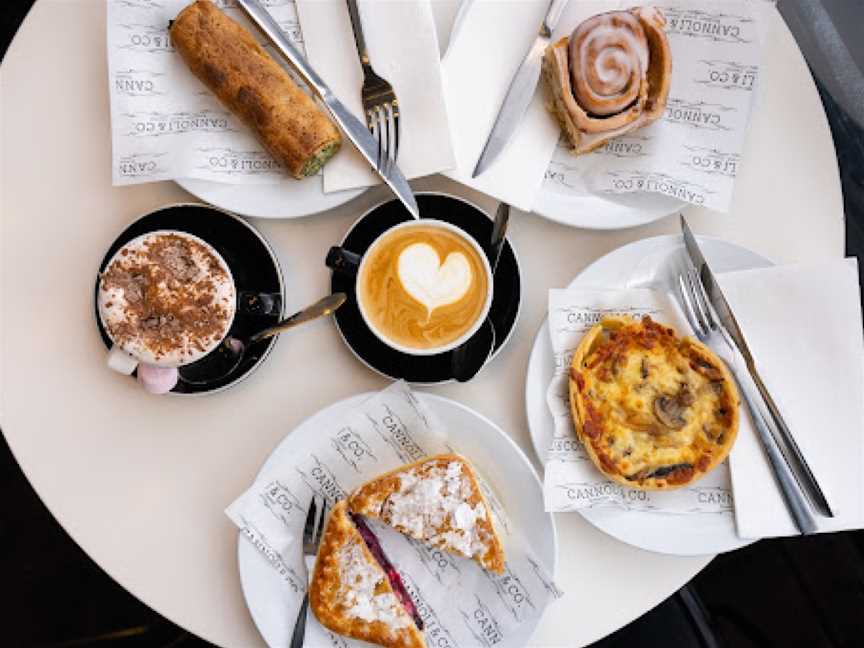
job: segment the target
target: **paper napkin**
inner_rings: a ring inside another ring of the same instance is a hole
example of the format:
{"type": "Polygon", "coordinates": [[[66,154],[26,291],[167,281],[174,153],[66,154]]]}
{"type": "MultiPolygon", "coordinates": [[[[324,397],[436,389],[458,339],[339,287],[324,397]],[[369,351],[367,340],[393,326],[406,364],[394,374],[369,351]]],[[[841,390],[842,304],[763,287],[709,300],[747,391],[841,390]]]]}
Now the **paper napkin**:
{"type": "Polygon", "coordinates": [[[548,0],[524,0],[520,2],[492,2],[481,0],[472,1],[472,5],[460,14],[443,62],[447,105],[450,117],[456,168],[445,175],[525,211],[530,211],[559,137],[558,125],[545,109],[541,80],[521,124],[509,144],[492,166],[476,179],[471,177],[511,82],[537,34],[549,4],[548,0]]]}
{"type": "MultiPolygon", "coordinates": [[[[780,266],[723,274],[718,278],[753,353],[757,367],[825,494],[835,515],[833,519],[817,518],[820,532],[864,528],[864,395],[862,323],[857,263],[853,260],[839,260],[826,263],[780,266]]],[[[731,455],[730,463],[738,532],[742,538],[757,538],[797,533],[753,431],[742,428],[731,455]]]]}
{"type": "MultiPolygon", "coordinates": [[[[410,179],[450,169],[455,165],[442,80],[439,48],[432,11],[428,0],[406,0],[398,2],[377,2],[373,0],[357,0],[371,63],[377,74],[391,83],[398,98],[401,122],[398,164],[404,175],[410,179]]],[[[364,123],[361,95],[363,76],[345,0],[296,0],[297,10],[304,36],[308,59],[339,99],[364,123]]],[[[380,180],[359,153],[349,145],[324,168],[324,191],[329,192],[378,184],[380,180]]]]}

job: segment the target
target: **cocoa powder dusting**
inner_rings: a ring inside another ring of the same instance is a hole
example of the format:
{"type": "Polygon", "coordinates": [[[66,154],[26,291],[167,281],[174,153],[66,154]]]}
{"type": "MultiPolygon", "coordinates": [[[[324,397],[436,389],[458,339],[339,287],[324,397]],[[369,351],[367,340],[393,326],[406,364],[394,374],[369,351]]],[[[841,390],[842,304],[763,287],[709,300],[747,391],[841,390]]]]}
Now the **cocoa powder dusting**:
{"type": "Polygon", "coordinates": [[[226,305],[217,301],[217,285],[225,283],[229,279],[220,263],[208,249],[199,243],[173,234],[165,234],[145,242],[144,249],[132,254],[125,249],[102,275],[102,290],[121,289],[126,301],[122,321],[107,324],[108,332],[116,343],[122,346],[133,339],[140,338],[157,359],[187,349],[206,350],[212,342],[221,339],[231,312],[226,305]],[[195,256],[205,259],[203,264],[196,262],[195,256]]]}

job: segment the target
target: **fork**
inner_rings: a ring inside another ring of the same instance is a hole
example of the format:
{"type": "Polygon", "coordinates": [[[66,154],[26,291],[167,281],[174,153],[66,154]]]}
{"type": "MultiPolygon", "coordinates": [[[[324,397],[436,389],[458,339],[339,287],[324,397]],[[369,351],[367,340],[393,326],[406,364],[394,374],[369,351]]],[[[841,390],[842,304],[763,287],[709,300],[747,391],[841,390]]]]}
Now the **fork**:
{"type": "Polygon", "coordinates": [[[685,314],[698,339],[720,357],[733,375],[750,413],[759,440],[793,521],[801,534],[811,534],[817,532],[817,526],[807,501],[795,476],[785,459],[772,429],[758,404],[759,400],[752,380],[746,372],[738,372],[737,350],[714,312],[697,271],[693,266],[678,276],[679,297],[685,314]]]}
{"type": "Polygon", "coordinates": [[[371,66],[358,7],[356,0],[347,0],[354,38],[364,75],[364,79],[361,92],[363,108],[366,118],[368,128],[378,140],[378,154],[377,167],[379,172],[387,174],[395,163],[398,156],[399,142],[399,105],[392,85],[377,74],[371,66]]]}
{"type": "MultiPolygon", "coordinates": [[[[316,496],[311,500],[305,523],[303,535],[303,552],[310,579],[315,559],[324,529],[324,523],[328,508],[325,500],[316,496]]],[[[295,624],[290,645],[290,648],[302,648],[305,640],[305,632],[308,606],[309,602],[308,587],[302,602],[295,624]]]]}

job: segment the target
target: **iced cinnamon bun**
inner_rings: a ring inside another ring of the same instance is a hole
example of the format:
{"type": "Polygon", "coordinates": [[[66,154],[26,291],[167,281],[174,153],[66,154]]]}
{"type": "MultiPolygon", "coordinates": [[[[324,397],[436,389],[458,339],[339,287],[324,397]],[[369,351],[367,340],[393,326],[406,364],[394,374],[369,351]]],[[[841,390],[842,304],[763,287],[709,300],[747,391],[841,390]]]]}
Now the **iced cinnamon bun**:
{"type": "Polygon", "coordinates": [[[662,11],[652,7],[639,7],[624,11],[614,11],[593,16],[577,26],[569,38],[565,37],[550,45],[544,54],[543,67],[545,79],[551,95],[551,109],[560,123],[575,154],[590,152],[615,137],[645,126],[663,115],[671,81],[671,53],[664,29],[666,22],[662,11]]]}

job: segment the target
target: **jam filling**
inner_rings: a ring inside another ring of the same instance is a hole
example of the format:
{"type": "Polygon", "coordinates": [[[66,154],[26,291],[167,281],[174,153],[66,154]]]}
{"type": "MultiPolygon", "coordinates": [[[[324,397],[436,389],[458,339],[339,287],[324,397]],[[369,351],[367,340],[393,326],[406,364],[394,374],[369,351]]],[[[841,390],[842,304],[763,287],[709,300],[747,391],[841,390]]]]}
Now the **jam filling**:
{"type": "Polygon", "coordinates": [[[350,517],[365,544],[387,576],[393,590],[406,612],[411,616],[419,630],[423,631],[424,625],[410,596],[406,589],[398,572],[386,556],[377,538],[365,522],[360,516],[350,513],[350,517]]]}

